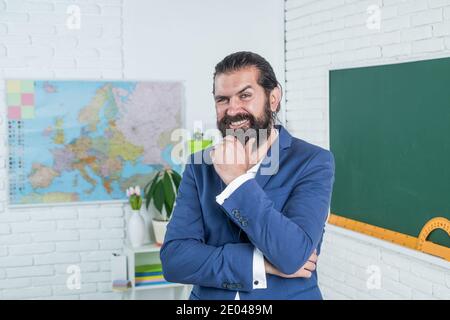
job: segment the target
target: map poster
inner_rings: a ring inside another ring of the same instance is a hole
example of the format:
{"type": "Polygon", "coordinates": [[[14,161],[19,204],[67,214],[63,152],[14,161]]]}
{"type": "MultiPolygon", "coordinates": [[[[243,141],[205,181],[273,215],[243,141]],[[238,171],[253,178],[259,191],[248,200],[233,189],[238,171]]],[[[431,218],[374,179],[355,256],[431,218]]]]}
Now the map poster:
{"type": "Polygon", "coordinates": [[[6,102],[8,118],[9,168],[9,205],[23,205],[68,202],[83,202],[121,200],[126,200],[125,188],[136,185],[144,186],[158,170],[165,166],[170,166],[179,173],[182,168],[171,161],[171,151],[176,143],[169,140],[174,129],[182,128],[184,96],[182,82],[72,81],[6,80],[6,102]]]}

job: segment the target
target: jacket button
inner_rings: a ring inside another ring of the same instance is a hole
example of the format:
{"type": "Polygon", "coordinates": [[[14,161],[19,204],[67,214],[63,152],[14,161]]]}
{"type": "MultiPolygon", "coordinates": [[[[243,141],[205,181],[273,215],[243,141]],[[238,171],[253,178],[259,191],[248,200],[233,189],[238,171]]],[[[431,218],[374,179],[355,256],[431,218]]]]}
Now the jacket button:
{"type": "Polygon", "coordinates": [[[258,285],[259,283],[258,279],[257,281],[256,279],[254,282],[254,285],[258,285]]]}

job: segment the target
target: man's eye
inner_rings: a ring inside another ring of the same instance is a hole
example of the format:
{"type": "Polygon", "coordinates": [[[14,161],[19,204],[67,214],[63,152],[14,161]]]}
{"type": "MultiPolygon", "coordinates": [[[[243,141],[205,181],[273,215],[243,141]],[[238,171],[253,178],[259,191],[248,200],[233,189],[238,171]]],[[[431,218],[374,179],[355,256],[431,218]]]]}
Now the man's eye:
{"type": "Polygon", "coordinates": [[[252,95],[245,93],[241,95],[242,100],[243,99],[248,98],[252,95]]]}

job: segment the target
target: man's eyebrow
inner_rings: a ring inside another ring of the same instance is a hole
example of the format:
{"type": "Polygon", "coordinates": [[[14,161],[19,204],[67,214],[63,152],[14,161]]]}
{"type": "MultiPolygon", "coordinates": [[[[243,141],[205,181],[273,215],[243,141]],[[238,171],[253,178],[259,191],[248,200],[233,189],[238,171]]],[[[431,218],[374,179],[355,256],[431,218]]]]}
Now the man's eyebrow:
{"type": "Polygon", "coordinates": [[[227,96],[219,95],[215,95],[214,98],[215,100],[219,100],[229,98],[227,96]]]}
{"type": "Polygon", "coordinates": [[[252,88],[252,86],[250,85],[245,86],[242,90],[241,90],[237,93],[239,94],[250,88],[252,88]]]}
{"type": "MultiPolygon", "coordinates": [[[[248,85],[246,86],[238,92],[236,93],[239,94],[250,88],[252,88],[252,86],[250,85],[248,85]]],[[[216,100],[226,98],[230,98],[227,96],[219,95],[215,95],[214,97],[216,100]]]]}

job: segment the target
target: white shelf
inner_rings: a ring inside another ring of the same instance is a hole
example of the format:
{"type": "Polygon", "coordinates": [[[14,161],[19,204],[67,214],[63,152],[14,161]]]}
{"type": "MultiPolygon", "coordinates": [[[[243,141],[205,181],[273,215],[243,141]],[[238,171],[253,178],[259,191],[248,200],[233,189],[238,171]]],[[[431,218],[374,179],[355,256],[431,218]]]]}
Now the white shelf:
{"type": "Polygon", "coordinates": [[[131,288],[129,289],[133,289],[137,291],[144,290],[153,289],[170,288],[186,286],[184,284],[174,283],[168,283],[166,284],[154,285],[144,286],[140,286],[131,288]]]}
{"type": "Polygon", "coordinates": [[[161,246],[160,246],[155,243],[146,244],[142,246],[138,247],[133,247],[129,244],[127,242],[126,247],[126,251],[135,253],[159,252],[161,248],[161,246]]]}
{"type": "Polygon", "coordinates": [[[150,261],[147,263],[160,263],[159,254],[161,247],[155,243],[151,243],[138,247],[132,247],[130,243],[126,243],[124,252],[127,256],[128,272],[128,278],[131,282],[132,287],[127,290],[128,293],[131,293],[131,298],[134,299],[135,297],[135,292],[139,292],[149,290],[166,289],[171,288],[179,290],[185,290],[188,286],[188,285],[177,283],[158,284],[156,285],[141,286],[135,287],[135,270],[136,264],[141,265],[143,261],[142,259],[150,261]]]}

